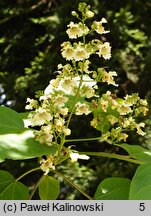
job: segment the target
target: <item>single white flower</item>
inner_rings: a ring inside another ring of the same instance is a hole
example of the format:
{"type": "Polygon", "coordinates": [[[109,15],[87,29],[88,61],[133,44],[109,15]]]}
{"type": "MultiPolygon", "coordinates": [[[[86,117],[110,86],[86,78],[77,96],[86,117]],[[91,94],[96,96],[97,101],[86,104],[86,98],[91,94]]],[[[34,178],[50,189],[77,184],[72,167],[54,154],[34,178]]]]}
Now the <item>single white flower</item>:
{"type": "Polygon", "coordinates": [[[65,128],[64,127],[63,132],[65,136],[69,136],[71,134],[71,130],[69,128],[65,128]]]}
{"type": "Polygon", "coordinates": [[[118,110],[118,111],[120,114],[121,115],[127,115],[127,114],[132,112],[132,110],[130,106],[123,102],[123,103],[119,105],[118,110]]]}
{"type": "Polygon", "coordinates": [[[65,94],[70,95],[74,95],[74,86],[76,86],[76,81],[74,79],[67,77],[63,77],[65,78],[61,79],[59,86],[59,90],[63,91],[65,94]]]}
{"type": "Polygon", "coordinates": [[[69,22],[71,23],[68,25],[68,30],[65,32],[68,34],[69,38],[73,39],[77,39],[75,38],[80,37],[84,35],[88,34],[89,30],[87,26],[84,24],[80,22],[80,23],[69,22]]]}
{"type": "Polygon", "coordinates": [[[84,59],[88,59],[90,57],[90,53],[83,47],[79,46],[76,48],[75,49],[74,56],[73,57],[75,61],[83,61],[84,59]]]}
{"type": "Polygon", "coordinates": [[[79,24],[73,22],[69,22],[71,23],[68,25],[69,29],[65,32],[68,34],[69,38],[74,39],[78,38],[76,37],[81,37],[83,34],[83,32],[79,25],[79,24]]]}
{"type": "Polygon", "coordinates": [[[54,123],[55,121],[55,125],[56,129],[58,132],[61,132],[63,127],[65,123],[65,120],[62,118],[58,119],[55,119],[54,123]]]}
{"type": "Polygon", "coordinates": [[[37,107],[38,104],[37,100],[32,99],[28,98],[27,97],[27,101],[25,102],[30,103],[26,105],[25,108],[25,109],[29,110],[33,110],[32,109],[37,107]]]}
{"type": "Polygon", "coordinates": [[[114,80],[114,76],[117,76],[117,73],[114,71],[107,72],[104,70],[102,74],[102,80],[103,82],[107,82],[109,86],[109,84],[111,84],[115,86],[118,86],[118,84],[116,84],[114,80]]]}
{"type": "Polygon", "coordinates": [[[147,106],[148,104],[146,100],[144,99],[140,99],[139,101],[140,105],[147,106]]]}
{"type": "Polygon", "coordinates": [[[61,51],[63,52],[61,53],[64,58],[66,58],[66,60],[73,60],[74,53],[74,49],[71,44],[70,42],[66,42],[62,43],[61,47],[62,45],[62,50],[61,51]]]}
{"type": "Polygon", "coordinates": [[[68,100],[68,98],[64,96],[62,95],[64,94],[58,94],[55,98],[53,102],[55,107],[60,108],[62,108],[68,100]]]}
{"type": "Polygon", "coordinates": [[[101,98],[100,102],[102,110],[105,112],[107,111],[107,108],[109,104],[109,101],[102,98],[101,98]]]}
{"type": "Polygon", "coordinates": [[[84,95],[88,98],[90,98],[94,96],[95,96],[95,91],[93,87],[89,86],[83,86],[83,90],[82,88],[83,92],[82,91],[83,95],[84,95]]]}
{"type": "Polygon", "coordinates": [[[109,43],[110,42],[106,42],[103,44],[99,44],[98,47],[99,51],[97,52],[96,52],[99,56],[100,58],[101,56],[105,59],[110,59],[111,57],[111,47],[109,43]]]}
{"type": "Polygon", "coordinates": [[[118,118],[116,118],[116,117],[112,115],[108,115],[107,117],[108,121],[112,124],[110,125],[113,125],[118,122],[118,118]]]}
{"type": "Polygon", "coordinates": [[[46,123],[47,123],[52,120],[52,116],[47,111],[40,107],[39,107],[34,114],[30,113],[29,116],[28,116],[31,123],[31,126],[40,126],[45,124],[46,123]]]}
{"type": "Polygon", "coordinates": [[[137,133],[140,135],[144,136],[146,133],[142,131],[141,127],[145,128],[143,127],[145,127],[145,123],[141,122],[142,123],[136,124],[137,133]]]}
{"type": "Polygon", "coordinates": [[[89,106],[87,104],[83,103],[83,104],[79,102],[77,102],[76,105],[76,109],[75,114],[78,115],[83,115],[83,114],[87,115],[92,112],[89,110],[89,106]]]}
{"type": "Polygon", "coordinates": [[[68,110],[70,110],[66,107],[59,109],[59,113],[64,116],[66,116],[68,114],[68,110]]]}
{"type": "Polygon", "coordinates": [[[91,28],[99,34],[105,34],[110,32],[108,30],[107,32],[104,28],[102,24],[104,23],[108,23],[107,22],[105,18],[102,18],[101,21],[94,21],[91,27],[91,28]]]}
{"type": "Polygon", "coordinates": [[[40,165],[41,163],[40,167],[44,173],[44,175],[47,175],[50,171],[51,169],[55,170],[55,167],[53,163],[54,162],[54,158],[52,156],[48,156],[46,160],[42,158],[40,161],[40,165]]]}
{"type": "Polygon", "coordinates": [[[94,16],[94,12],[93,12],[89,10],[87,12],[86,10],[85,17],[88,18],[92,18],[94,16]]]}
{"type": "Polygon", "coordinates": [[[86,155],[82,154],[81,155],[77,153],[72,152],[68,155],[70,155],[71,161],[71,162],[75,162],[79,159],[88,160],[90,157],[86,155]]]}

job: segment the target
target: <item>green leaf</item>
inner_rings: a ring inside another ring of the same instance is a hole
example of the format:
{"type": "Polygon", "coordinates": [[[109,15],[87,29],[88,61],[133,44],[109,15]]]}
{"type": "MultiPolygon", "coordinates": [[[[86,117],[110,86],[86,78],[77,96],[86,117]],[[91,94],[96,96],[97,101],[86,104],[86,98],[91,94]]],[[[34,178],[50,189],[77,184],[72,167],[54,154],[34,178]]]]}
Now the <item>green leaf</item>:
{"type": "Polygon", "coordinates": [[[123,178],[108,178],[104,180],[103,180],[99,185],[94,196],[94,199],[99,200],[127,200],[129,195],[130,181],[129,179],[123,178]]]}
{"type": "Polygon", "coordinates": [[[6,187],[14,181],[14,177],[9,173],[5,171],[0,170],[0,195],[6,187]]]}
{"type": "Polygon", "coordinates": [[[18,115],[19,115],[21,119],[27,119],[30,112],[21,112],[23,113],[18,113],[18,115]]]}
{"type": "Polygon", "coordinates": [[[46,175],[48,176],[44,176],[41,181],[38,188],[39,190],[39,195],[41,200],[55,200],[58,196],[60,192],[60,186],[58,180],[53,177],[46,175]]]}
{"type": "Polygon", "coordinates": [[[14,177],[9,173],[5,171],[0,170],[0,200],[25,200],[29,198],[29,192],[27,187],[23,184],[19,182],[15,181],[14,177]]]}
{"type": "Polygon", "coordinates": [[[129,197],[130,200],[151,200],[151,164],[147,163],[149,164],[145,164],[141,165],[138,167],[134,176],[131,183],[129,197]]]}
{"type": "Polygon", "coordinates": [[[140,160],[144,162],[151,162],[151,151],[142,147],[142,146],[137,145],[121,144],[117,146],[124,148],[123,149],[127,151],[130,156],[138,160],[140,160]]]}
{"type": "Polygon", "coordinates": [[[0,138],[0,161],[2,161],[7,158],[8,159],[19,160],[32,158],[39,157],[43,155],[47,155],[50,154],[54,155],[56,153],[57,149],[56,145],[48,146],[44,144],[41,144],[34,139],[33,131],[31,130],[27,130],[22,133],[18,134],[13,134],[1,135],[0,138]]]}
{"type": "Polygon", "coordinates": [[[22,118],[21,119],[19,113],[15,112],[15,111],[7,107],[1,106],[0,107],[0,134],[16,133],[21,132],[25,129],[24,126],[24,124],[22,118]]]}

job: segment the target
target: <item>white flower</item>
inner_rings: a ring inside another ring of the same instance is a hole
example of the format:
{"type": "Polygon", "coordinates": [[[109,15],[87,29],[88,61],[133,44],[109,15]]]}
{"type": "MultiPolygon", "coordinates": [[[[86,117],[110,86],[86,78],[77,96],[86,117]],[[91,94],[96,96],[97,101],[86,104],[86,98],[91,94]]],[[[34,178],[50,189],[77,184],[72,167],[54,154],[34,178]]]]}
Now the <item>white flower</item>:
{"type": "Polygon", "coordinates": [[[27,101],[25,102],[30,103],[26,105],[25,108],[25,109],[30,110],[37,107],[38,103],[37,100],[32,99],[28,98],[27,97],[27,101]]]}
{"type": "Polygon", "coordinates": [[[103,44],[99,44],[98,47],[99,51],[97,53],[99,56],[100,58],[101,56],[105,59],[110,59],[111,57],[111,47],[109,43],[110,42],[106,42],[103,44]]]}
{"type": "Polygon", "coordinates": [[[124,101],[123,103],[119,105],[118,110],[118,111],[120,114],[121,115],[127,115],[127,114],[132,112],[132,110],[130,106],[124,101]]]}
{"type": "Polygon", "coordinates": [[[135,126],[135,120],[131,117],[127,118],[122,119],[122,124],[123,128],[125,128],[131,126],[131,128],[134,124],[135,126]]]}
{"type": "MultiPolygon", "coordinates": [[[[47,95],[45,96],[49,95],[49,96],[54,93],[54,89],[57,89],[59,85],[60,79],[58,78],[54,79],[51,80],[49,85],[48,85],[44,91],[44,95],[47,95]]],[[[45,99],[42,95],[41,99],[45,99]]]]}
{"type": "Polygon", "coordinates": [[[95,96],[95,91],[93,87],[89,86],[83,86],[82,90],[84,91],[82,92],[83,94],[84,95],[88,98],[90,98],[94,96],[95,96]]]}
{"type": "Polygon", "coordinates": [[[71,134],[71,130],[69,128],[65,128],[64,127],[63,132],[65,135],[65,136],[69,136],[71,134]]]}
{"type": "Polygon", "coordinates": [[[43,126],[42,125],[41,130],[37,131],[34,131],[35,139],[42,144],[48,144],[46,145],[51,146],[53,143],[53,128],[51,123],[47,124],[49,125],[43,126]]]}
{"type": "MultiPolygon", "coordinates": [[[[96,81],[95,81],[92,79],[86,74],[84,76],[83,74],[83,79],[82,86],[87,86],[92,87],[96,85],[96,81]]],[[[72,79],[75,80],[77,85],[78,86],[79,86],[80,78],[80,76],[77,76],[72,79]]]]}
{"type": "Polygon", "coordinates": [[[111,133],[111,135],[112,139],[113,137],[119,141],[124,140],[125,142],[128,137],[128,134],[124,133],[122,133],[122,128],[120,127],[116,127],[118,128],[112,128],[111,133]]]}
{"type": "Polygon", "coordinates": [[[65,78],[61,79],[59,86],[59,90],[63,91],[65,94],[70,95],[74,95],[74,87],[76,84],[75,80],[67,77],[63,77],[65,78]]]}
{"type": "Polygon", "coordinates": [[[45,133],[49,133],[52,132],[52,128],[53,128],[51,123],[47,124],[49,125],[43,126],[42,127],[42,128],[45,133]]]}
{"type": "Polygon", "coordinates": [[[114,76],[117,76],[117,73],[114,71],[107,72],[104,70],[102,74],[102,80],[103,82],[107,82],[109,86],[109,84],[111,84],[115,86],[118,86],[118,84],[116,84],[114,80],[114,76]]]}
{"type": "MultiPolygon", "coordinates": [[[[44,92],[44,96],[41,96],[41,99],[47,99],[47,97],[51,98],[52,101],[52,94],[55,94],[56,91],[59,91],[67,95],[75,95],[75,92],[79,85],[80,81],[80,76],[76,76],[72,78],[70,77],[58,78],[51,80],[49,85],[47,87],[44,92]]],[[[86,86],[87,91],[85,92],[87,96],[88,97],[92,97],[90,96],[94,94],[92,87],[96,85],[96,82],[92,79],[91,79],[87,74],[83,75],[83,81],[81,87],[86,86]]],[[[55,99],[55,106],[61,107],[67,102],[68,98],[66,97],[62,97],[64,96],[60,93],[60,96],[56,96],[55,99]],[[62,105],[61,103],[62,100],[62,105]],[[64,100],[62,99],[64,98],[64,100]]]]}
{"type": "Polygon", "coordinates": [[[70,154],[71,162],[75,162],[79,159],[88,160],[90,157],[86,155],[83,154],[79,155],[81,154],[71,152],[70,154]]]}
{"type": "Polygon", "coordinates": [[[40,126],[45,124],[46,123],[47,123],[52,120],[52,116],[45,110],[43,108],[39,107],[36,111],[36,113],[32,114],[31,112],[29,115],[29,119],[31,123],[31,126],[40,126]]]}
{"type": "Polygon", "coordinates": [[[65,59],[66,57],[66,60],[73,60],[74,54],[74,49],[71,44],[70,42],[65,42],[60,46],[64,47],[62,49],[62,55],[65,59]]]}
{"type": "Polygon", "coordinates": [[[68,24],[69,29],[66,31],[69,37],[69,38],[73,39],[74,38],[81,37],[83,34],[83,32],[81,28],[79,28],[79,26],[76,22],[76,25],[74,22],[70,22],[69,26],[68,24]]]}
{"type": "Polygon", "coordinates": [[[141,122],[142,123],[136,124],[137,133],[140,135],[144,136],[146,133],[142,131],[141,127],[145,128],[143,127],[145,127],[145,123],[141,122]]]}
{"type": "Polygon", "coordinates": [[[110,31],[105,31],[105,30],[102,24],[104,23],[108,23],[107,22],[105,18],[102,18],[101,21],[94,21],[91,27],[91,28],[99,34],[104,34],[109,32],[110,31]]]}
{"type": "Polygon", "coordinates": [[[144,99],[140,99],[139,101],[140,105],[147,106],[148,104],[146,100],[144,99]]]}
{"type": "Polygon", "coordinates": [[[42,158],[40,161],[41,166],[39,167],[44,171],[44,175],[47,175],[50,171],[51,169],[55,170],[55,167],[53,163],[54,162],[54,158],[52,156],[48,156],[46,160],[42,158]]]}
{"type": "Polygon", "coordinates": [[[63,127],[65,123],[65,120],[62,118],[58,119],[55,119],[55,126],[57,131],[60,132],[61,132],[63,127]]]}
{"type": "Polygon", "coordinates": [[[53,102],[55,107],[60,108],[62,108],[68,100],[68,98],[64,96],[62,95],[64,94],[58,94],[55,98],[55,100],[53,102]]]}
{"type": "Polygon", "coordinates": [[[39,131],[34,131],[35,139],[42,144],[45,144],[49,146],[52,146],[53,142],[53,134],[52,136],[51,131],[48,133],[47,134],[44,130],[44,128],[40,128],[42,129],[39,131]]]}
{"type": "Polygon", "coordinates": [[[69,38],[73,39],[77,39],[75,38],[80,37],[87,34],[89,31],[88,27],[84,24],[82,23],[78,23],[78,24],[73,22],[69,22],[71,23],[67,26],[70,28],[66,31],[69,37],[69,38]]]}
{"type": "Polygon", "coordinates": [[[112,115],[108,115],[107,117],[108,121],[112,124],[110,125],[113,125],[118,122],[118,118],[116,118],[116,117],[112,115]]]}
{"type": "Polygon", "coordinates": [[[103,100],[105,99],[101,98],[100,102],[102,110],[105,112],[107,111],[107,109],[109,102],[108,100],[103,100]]]}
{"type": "Polygon", "coordinates": [[[87,12],[86,10],[85,17],[88,18],[92,18],[94,16],[94,12],[93,12],[89,10],[87,12]]]}
{"type": "Polygon", "coordinates": [[[75,61],[83,61],[84,59],[88,59],[90,57],[90,53],[83,47],[79,46],[76,48],[75,49],[74,56],[73,57],[75,61]]]}
{"type": "Polygon", "coordinates": [[[92,112],[89,110],[89,106],[87,104],[83,103],[83,104],[79,102],[77,102],[76,105],[76,110],[75,114],[78,115],[83,115],[83,114],[87,115],[92,112]]]}
{"type": "Polygon", "coordinates": [[[74,86],[76,86],[76,79],[75,81],[73,77],[73,79],[69,77],[66,77],[62,78],[57,78],[56,83],[58,84],[55,86],[53,86],[50,80],[50,83],[45,90],[44,93],[46,95],[54,94],[56,91],[60,91],[63,92],[68,95],[74,95],[74,86]]]}
{"type": "Polygon", "coordinates": [[[68,113],[68,108],[66,107],[62,108],[59,110],[59,111],[61,115],[66,116],[68,113]]]}

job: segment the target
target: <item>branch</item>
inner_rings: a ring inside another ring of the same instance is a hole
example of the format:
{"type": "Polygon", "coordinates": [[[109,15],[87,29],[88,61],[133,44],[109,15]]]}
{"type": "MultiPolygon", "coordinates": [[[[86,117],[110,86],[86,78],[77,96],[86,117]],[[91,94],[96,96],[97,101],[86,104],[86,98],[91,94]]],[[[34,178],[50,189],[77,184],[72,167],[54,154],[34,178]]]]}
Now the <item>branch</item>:
{"type": "Polygon", "coordinates": [[[29,9],[25,9],[25,10],[21,12],[19,11],[14,14],[7,17],[1,20],[0,21],[0,25],[10,21],[12,19],[16,17],[24,15],[32,12],[37,9],[43,5],[48,3],[48,7],[50,8],[52,6],[53,0],[42,0],[40,1],[36,4],[31,6],[29,9]]]}
{"type": "MultiPolygon", "coordinates": [[[[42,0],[40,1],[36,4],[32,6],[31,6],[29,10],[32,11],[38,8],[42,5],[48,3],[46,2],[50,0],[42,0]]],[[[51,1],[52,3],[52,0],[51,1]]]]}
{"type": "Polygon", "coordinates": [[[140,164],[139,165],[146,163],[145,162],[131,158],[129,155],[121,155],[112,153],[100,152],[78,152],[79,154],[83,154],[91,156],[105,157],[117,159],[125,161],[136,164],[140,164]]]}

